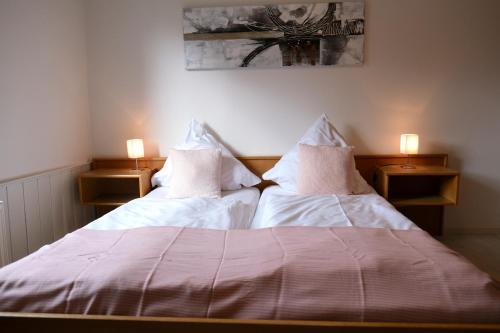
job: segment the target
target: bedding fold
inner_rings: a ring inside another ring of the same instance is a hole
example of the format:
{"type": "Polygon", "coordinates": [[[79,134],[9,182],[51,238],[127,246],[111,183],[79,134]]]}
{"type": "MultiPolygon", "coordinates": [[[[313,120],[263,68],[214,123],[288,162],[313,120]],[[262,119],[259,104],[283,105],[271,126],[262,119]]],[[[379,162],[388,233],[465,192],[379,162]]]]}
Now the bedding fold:
{"type": "Polygon", "coordinates": [[[125,230],[101,230],[81,229],[0,270],[0,311],[57,313],[260,319],[282,319],[407,322],[500,322],[500,286],[486,274],[421,230],[394,230],[378,228],[357,228],[289,227],[226,231],[195,228],[161,227],[147,227],[125,230]]]}

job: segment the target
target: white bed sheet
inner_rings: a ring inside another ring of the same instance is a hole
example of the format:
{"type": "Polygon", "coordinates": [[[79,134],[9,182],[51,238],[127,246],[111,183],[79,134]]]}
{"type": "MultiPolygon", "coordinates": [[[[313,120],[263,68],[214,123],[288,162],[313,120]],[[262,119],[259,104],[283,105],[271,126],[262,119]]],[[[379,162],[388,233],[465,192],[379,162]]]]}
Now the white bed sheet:
{"type": "Polygon", "coordinates": [[[90,223],[83,228],[87,229],[110,230],[127,229],[150,226],[165,226],[194,227],[216,229],[245,229],[249,227],[259,201],[259,190],[255,188],[245,188],[238,190],[222,192],[222,197],[218,199],[210,198],[167,199],[167,188],[159,187],[142,198],[133,200],[121,206],[90,223]]]}
{"type": "Polygon", "coordinates": [[[402,230],[419,229],[416,225],[399,212],[382,197],[375,193],[356,195],[337,195],[303,196],[287,191],[278,186],[272,186],[265,189],[261,196],[255,216],[251,226],[252,229],[282,226],[307,226],[330,227],[364,227],[397,229],[402,230]]]}

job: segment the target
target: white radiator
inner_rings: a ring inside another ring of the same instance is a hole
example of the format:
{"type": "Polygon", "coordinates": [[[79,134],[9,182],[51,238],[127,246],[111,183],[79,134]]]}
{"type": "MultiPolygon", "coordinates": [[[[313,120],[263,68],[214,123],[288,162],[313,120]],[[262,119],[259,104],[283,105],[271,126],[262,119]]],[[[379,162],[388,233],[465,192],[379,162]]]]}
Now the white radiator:
{"type": "Polygon", "coordinates": [[[11,254],[10,248],[11,244],[9,231],[7,221],[5,214],[4,202],[0,200],[0,267],[1,267],[12,261],[11,260],[11,254]]]}
{"type": "Polygon", "coordinates": [[[78,177],[80,173],[89,169],[89,164],[62,168],[0,183],[0,199],[3,203],[0,207],[0,264],[5,265],[37,250],[43,245],[51,243],[65,235],[65,234],[83,226],[94,218],[93,209],[89,206],[82,206],[79,202],[78,177]]]}

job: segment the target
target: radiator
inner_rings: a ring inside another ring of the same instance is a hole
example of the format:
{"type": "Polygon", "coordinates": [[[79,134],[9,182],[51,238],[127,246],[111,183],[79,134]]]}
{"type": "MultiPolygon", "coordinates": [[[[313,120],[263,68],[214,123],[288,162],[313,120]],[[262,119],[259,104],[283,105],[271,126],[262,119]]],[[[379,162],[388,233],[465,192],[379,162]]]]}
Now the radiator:
{"type": "Polygon", "coordinates": [[[93,208],[80,205],[77,179],[80,173],[89,169],[89,164],[61,168],[24,177],[0,183],[0,234],[0,265],[4,265],[19,259],[60,238],[67,233],[83,226],[94,218],[93,208]]]}
{"type": "Polygon", "coordinates": [[[8,226],[7,221],[5,214],[4,202],[0,200],[0,267],[4,266],[11,261],[11,254],[10,248],[11,244],[8,226]]]}

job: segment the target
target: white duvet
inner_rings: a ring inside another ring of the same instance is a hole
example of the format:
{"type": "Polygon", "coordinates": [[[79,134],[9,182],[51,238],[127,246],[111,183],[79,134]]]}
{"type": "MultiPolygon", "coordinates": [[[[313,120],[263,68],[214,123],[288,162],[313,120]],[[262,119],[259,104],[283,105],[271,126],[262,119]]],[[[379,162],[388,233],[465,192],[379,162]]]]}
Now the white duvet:
{"type": "Polygon", "coordinates": [[[374,192],[360,195],[337,195],[303,196],[289,192],[277,186],[270,186],[262,194],[251,228],[261,228],[283,226],[307,226],[330,227],[365,227],[399,229],[405,230],[412,229],[419,229],[416,225],[400,213],[383,198],[374,192]]]}
{"type": "Polygon", "coordinates": [[[222,192],[222,198],[217,199],[207,198],[167,199],[167,189],[161,187],[154,190],[144,197],[133,200],[126,204],[119,207],[85,226],[86,229],[112,230],[117,229],[127,229],[150,226],[165,226],[194,227],[216,229],[245,229],[249,227],[255,212],[259,199],[259,190],[255,188],[245,188],[238,190],[222,192]]]}

